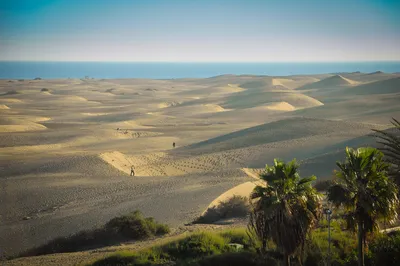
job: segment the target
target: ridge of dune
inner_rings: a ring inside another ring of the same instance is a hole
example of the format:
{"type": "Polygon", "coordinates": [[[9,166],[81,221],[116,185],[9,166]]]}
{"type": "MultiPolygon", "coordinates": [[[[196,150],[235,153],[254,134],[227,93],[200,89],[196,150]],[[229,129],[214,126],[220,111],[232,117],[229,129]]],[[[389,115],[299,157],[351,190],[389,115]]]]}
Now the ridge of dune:
{"type": "Polygon", "coordinates": [[[273,83],[273,79],[269,78],[263,78],[265,79],[261,79],[248,81],[239,85],[239,87],[244,88],[248,88],[252,89],[257,88],[270,87],[274,85],[273,83]]]}
{"type": "Polygon", "coordinates": [[[164,102],[159,104],[158,107],[161,108],[166,108],[180,105],[182,103],[180,102],[172,101],[170,102],[164,102]]]}
{"type": "Polygon", "coordinates": [[[400,91],[400,77],[394,77],[396,78],[387,79],[373,82],[357,86],[350,89],[346,90],[346,94],[366,95],[369,94],[384,94],[399,93],[400,91]]]}
{"type": "Polygon", "coordinates": [[[40,124],[34,123],[26,123],[28,124],[20,125],[22,124],[4,125],[0,125],[0,132],[3,133],[21,132],[30,131],[34,131],[45,130],[48,128],[40,124]]]}
{"type": "Polygon", "coordinates": [[[6,110],[10,109],[7,105],[3,104],[0,104],[0,110],[6,110]]]}
{"type": "Polygon", "coordinates": [[[304,86],[297,88],[297,90],[317,89],[321,89],[333,87],[337,87],[354,85],[359,84],[358,82],[351,80],[340,75],[336,75],[329,77],[313,83],[304,85],[304,86]]]}
{"type": "Polygon", "coordinates": [[[242,109],[249,108],[266,105],[266,104],[280,102],[285,102],[291,105],[297,109],[308,108],[323,105],[323,103],[316,99],[309,96],[295,91],[289,90],[287,91],[247,91],[227,98],[223,104],[221,104],[223,108],[230,109],[242,109]]]}
{"type": "Polygon", "coordinates": [[[81,113],[82,115],[91,116],[98,116],[107,115],[110,113],[81,113]]]}
{"type": "Polygon", "coordinates": [[[261,106],[259,107],[265,109],[269,110],[284,111],[292,111],[297,109],[292,105],[286,102],[273,102],[268,104],[261,106]]]}
{"type": "Polygon", "coordinates": [[[255,182],[249,181],[242,184],[236,186],[220,195],[210,203],[206,209],[205,209],[201,215],[204,215],[208,209],[218,206],[221,202],[224,202],[228,200],[234,196],[238,196],[245,197],[249,198],[249,197],[251,193],[257,185],[255,182]]]}
{"type": "Polygon", "coordinates": [[[22,103],[23,101],[19,99],[9,98],[0,98],[0,102],[15,103],[22,103]]]}
{"type": "Polygon", "coordinates": [[[220,150],[218,151],[230,150],[257,145],[307,137],[330,134],[336,132],[337,134],[357,130],[370,132],[371,126],[358,123],[320,119],[299,117],[294,117],[247,128],[196,143],[183,147],[182,149],[192,153],[197,152],[201,152],[206,153],[211,151],[220,150]]]}
{"type": "Polygon", "coordinates": [[[115,151],[111,152],[101,153],[99,156],[101,159],[115,168],[127,174],[130,174],[130,167],[133,165],[129,157],[118,151],[115,151]]]}

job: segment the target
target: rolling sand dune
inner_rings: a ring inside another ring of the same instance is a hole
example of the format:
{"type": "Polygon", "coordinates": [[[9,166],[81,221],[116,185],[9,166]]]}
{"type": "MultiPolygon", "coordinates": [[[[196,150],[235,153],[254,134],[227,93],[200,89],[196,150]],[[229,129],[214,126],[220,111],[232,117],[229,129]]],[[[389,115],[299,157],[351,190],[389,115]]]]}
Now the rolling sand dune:
{"type": "Polygon", "coordinates": [[[334,75],[334,76],[309,84],[306,85],[296,89],[299,90],[318,89],[324,89],[328,88],[345,86],[354,85],[358,84],[358,82],[351,80],[340,75],[334,75]]]}
{"type": "Polygon", "coordinates": [[[0,102],[11,103],[22,103],[23,101],[19,99],[9,98],[0,98],[0,102]]]}
{"type": "Polygon", "coordinates": [[[295,107],[296,109],[301,108],[308,108],[323,105],[323,103],[313,98],[303,94],[289,91],[287,92],[279,91],[281,92],[247,91],[245,92],[236,94],[226,98],[226,100],[221,106],[228,109],[239,109],[250,108],[262,105],[273,102],[286,102],[295,107]]]}
{"type": "Polygon", "coordinates": [[[339,75],[326,74],[321,75],[277,77],[244,75],[225,75],[203,79],[154,80],[141,79],[85,80],[75,79],[43,80],[32,82],[10,82],[0,79],[0,182],[2,207],[0,211],[0,247],[8,256],[58,237],[67,235],[102,224],[115,216],[139,209],[145,214],[177,227],[191,221],[206,209],[235,194],[248,196],[257,181],[259,170],[277,158],[288,160],[296,158],[303,163],[300,170],[302,175],[316,174],[319,178],[329,178],[337,160],[342,158],[344,146],[373,145],[374,139],[369,136],[372,128],[387,129],[390,117],[400,117],[400,104],[399,77],[393,74],[344,73],[339,75]],[[131,165],[135,167],[135,177],[129,177],[131,165]]]}
{"type": "Polygon", "coordinates": [[[396,78],[389,79],[381,81],[378,81],[371,83],[354,87],[346,91],[347,94],[358,95],[384,94],[396,93],[400,93],[400,77],[396,77],[396,78]]]}

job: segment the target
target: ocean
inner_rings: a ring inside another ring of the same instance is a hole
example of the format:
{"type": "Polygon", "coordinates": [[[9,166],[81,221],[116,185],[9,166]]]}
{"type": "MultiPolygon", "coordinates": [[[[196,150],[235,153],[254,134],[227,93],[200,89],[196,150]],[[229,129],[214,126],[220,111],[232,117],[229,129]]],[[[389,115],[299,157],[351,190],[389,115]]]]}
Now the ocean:
{"type": "Polygon", "coordinates": [[[284,76],[291,75],[336,73],[345,72],[356,72],[369,73],[377,71],[381,71],[389,73],[400,72],[400,62],[360,62],[310,63],[291,63],[287,62],[283,63],[162,63],[144,62],[140,63],[134,62],[27,62],[6,62],[0,62],[0,79],[32,79],[38,77],[45,79],[70,78],[82,78],[86,76],[103,79],[112,78],[138,78],[161,79],[192,78],[204,78],[227,74],[243,75],[247,74],[256,75],[284,76]]]}

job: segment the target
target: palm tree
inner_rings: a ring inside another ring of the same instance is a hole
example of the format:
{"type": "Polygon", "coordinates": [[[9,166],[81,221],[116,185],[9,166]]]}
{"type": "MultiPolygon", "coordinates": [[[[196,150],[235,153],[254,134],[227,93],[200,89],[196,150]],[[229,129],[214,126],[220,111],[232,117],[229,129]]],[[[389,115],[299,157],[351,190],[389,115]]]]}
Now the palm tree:
{"type": "Polygon", "coordinates": [[[265,185],[256,186],[250,197],[253,199],[253,217],[257,217],[254,224],[264,227],[254,231],[263,233],[257,235],[259,239],[265,245],[266,241],[266,237],[271,238],[283,254],[284,258],[284,262],[286,266],[290,266],[290,257],[304,245],[307,235],[312,227],[319,218],[321,213],[320,196],[311,185],[311,182],[315,180],[315,176],[304,178],[300,177],[298,171],[299,166],[295,160],[288,163],[275,159],[273,167],[266,166],[265,172],[259,176],[265,183],[265,185]]]}
{"type": "Polygon", "coordinates": [[[390,223],[397,217],[396,209],[398,205],[397,189],[394,183],[387,177],[388,164],[383,161],[383,153],[374,148],[359,148],[356,150],[346,147],[346,159],[344,163],[336,162],[340,170],[336,172],[336,178],[333,185],[328,190],[328,200],[332,202],[336,207],[343,206],[346,213],[345,216],[348,228],[358,232],[358,266],[364,266],[364,249],[366,234],[373,231],[378,228],[378,221],[383,220],[390,223]]]}
{"type": "Polygon", "coordinates": [[[391,167],[390,166],[389,176],[393,178],[398,185],[400,185],[400,122],[393,118],[391,122],[394,127],[394,131],[392,132],[378,130],[374,129],[374,131],[378,134],[376,135],[379,139],[378,143],[382,144],[384,146],[380,149],[385,155],[385,160],[389,163],[391,167]]]}

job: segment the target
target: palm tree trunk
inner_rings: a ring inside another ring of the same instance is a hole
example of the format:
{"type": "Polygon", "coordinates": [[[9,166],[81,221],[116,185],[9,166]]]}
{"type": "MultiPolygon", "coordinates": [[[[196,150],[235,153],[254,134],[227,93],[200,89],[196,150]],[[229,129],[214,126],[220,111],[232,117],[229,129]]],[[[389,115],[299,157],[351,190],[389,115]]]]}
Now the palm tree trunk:
{"type": "Polygon", "coordinates": [[[364,266],[364,250],[363,243],[364,245],[363,230],[363,226],[361,221],[359,221],[358,224],[358,266],[364,266]]]}
{"type": "Polygon", "coordinates": [[[284,254],[284,266],[290,266],[290,258],[289,254],[285,253],[284,254]]]}

